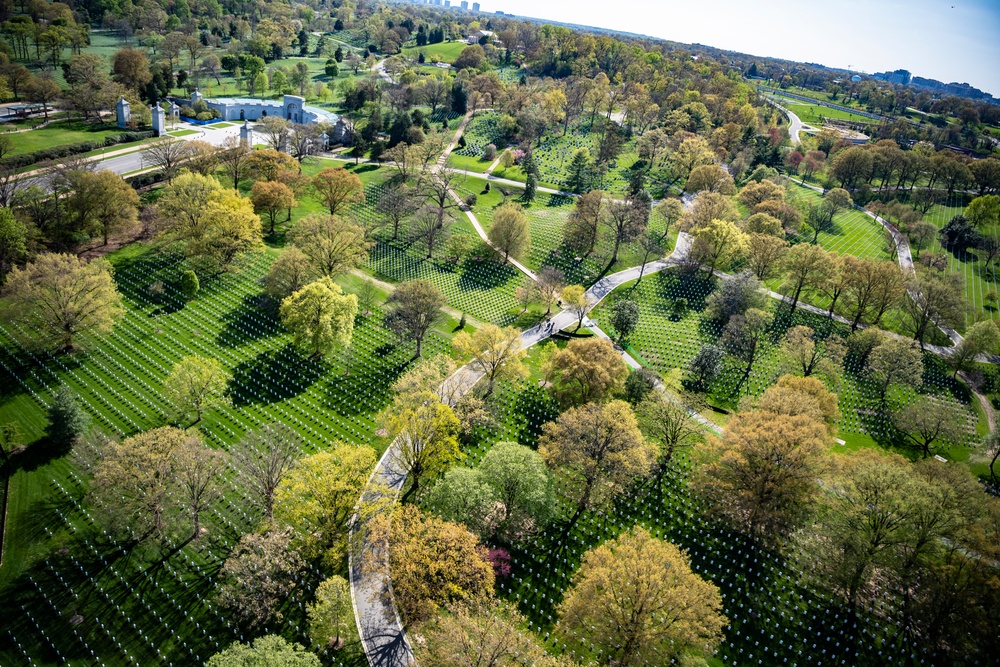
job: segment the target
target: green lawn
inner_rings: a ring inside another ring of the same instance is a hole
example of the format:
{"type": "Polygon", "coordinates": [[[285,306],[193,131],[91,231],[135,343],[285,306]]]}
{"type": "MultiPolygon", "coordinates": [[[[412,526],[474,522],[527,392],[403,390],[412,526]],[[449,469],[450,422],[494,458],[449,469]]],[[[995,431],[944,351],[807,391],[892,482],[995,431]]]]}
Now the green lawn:
{"type": "Polygon", "coordinates": [[[45,127],[27,132],[15,133],[8,135],[12,143],[12,149],[8,155],[18,155],[59,146],[84,142],[103,142],[106,137],[120,135],[123,131],[113,126],[90,124],[75,120],[65,120],[54,122],[45,127]]]}
{"type": "Polygon", "coordinates": [[[198,131],[189,129],[184,129],[180,130],[174,131],[167,133],[171,136],[176,137],[181,137],[193,135],[198,133],[198,131]]]}
{"type": "Polygon", "coordinates": [[[444,42],[421,47],[413,46],[402,48],[402,55],[415,60],[420,52],[424,53],[427,62],[441,62],[454,63],[463,50],[469,45],[464,42],[444,42]]]}
{"type": "Polygon", "coordinates": [[[820,105],[811,105],[805,102],[782,99],[778,100],[783,106],[796,115],[805,123],[820,127],[825,124],[825,119],[829,119],[862,123],[873,123],[872,118],[820,105]]]}

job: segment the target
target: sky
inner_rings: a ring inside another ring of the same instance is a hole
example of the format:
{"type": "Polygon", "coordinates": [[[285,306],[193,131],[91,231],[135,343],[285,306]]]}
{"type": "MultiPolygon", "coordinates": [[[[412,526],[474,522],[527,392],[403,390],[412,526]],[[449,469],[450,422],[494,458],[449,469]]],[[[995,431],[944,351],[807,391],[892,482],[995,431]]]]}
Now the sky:
{"type": "Polygon", "coordinates": [[[966,82],[1000,98],[1000,0],[830,0],[808,3],[790,0],[569,0],[480,0],[483,12],[500,10],[517,15],[632,32],[684,43],[696,43],[734,51],[867,72],[906,69],[919,76],[950,82],[966,82]]]}

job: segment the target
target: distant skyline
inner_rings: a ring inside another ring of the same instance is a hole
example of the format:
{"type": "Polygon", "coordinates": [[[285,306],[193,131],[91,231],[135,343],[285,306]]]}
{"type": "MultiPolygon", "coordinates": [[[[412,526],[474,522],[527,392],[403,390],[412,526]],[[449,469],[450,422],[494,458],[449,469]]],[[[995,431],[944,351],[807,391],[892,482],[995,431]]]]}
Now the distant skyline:
{"type": "Polygon", "coordinates": [[[706,0],[680,3],[651,0],[483,0],[483,12],[501,11],[522,16],[631,32],[689,44],[695,43],[755,55],[805,62],[869,73],[905,68],[917,76],[949,82],[965,82],[1000,98],[1000,0],[918,0],[900,1],[830,0],[824,3],[803,3],[790,0],[706,0]]]}

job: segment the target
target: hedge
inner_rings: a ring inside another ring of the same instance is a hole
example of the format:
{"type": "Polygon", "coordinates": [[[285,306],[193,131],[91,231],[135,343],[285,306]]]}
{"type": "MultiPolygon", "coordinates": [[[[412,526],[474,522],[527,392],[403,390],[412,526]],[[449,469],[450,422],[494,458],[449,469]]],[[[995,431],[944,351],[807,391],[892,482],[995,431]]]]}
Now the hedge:
{"type": "Polygon", "coordinates": [[[124,180],[136,190],[138,191],[155,184],[162,182],[166,180],[165,175],[162,171],[158,171],[148,172],[124,178],[124,180]]]}
{"type": "Polygon", "coordinates": [[[92,151],[104,147],[114,146],[120,144],[140,141],[154,136],[153,131],[134,131],[108,136],[102,141],[89,141],[54,147],[24,154],[7,157],[0,162],[1,166],[16,169],[92,151]]]}

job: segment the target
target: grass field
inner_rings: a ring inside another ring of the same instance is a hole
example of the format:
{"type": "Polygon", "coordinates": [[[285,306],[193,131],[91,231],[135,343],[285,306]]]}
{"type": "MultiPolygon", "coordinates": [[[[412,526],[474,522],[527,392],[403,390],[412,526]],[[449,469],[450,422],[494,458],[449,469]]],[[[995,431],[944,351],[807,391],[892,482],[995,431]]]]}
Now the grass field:
{"type": "Polygon", "coordinates": [[[54,122],[42,128],[8,135],[12,143],[12,149],[8,155],[18,155],[69,144],[84,142],[103,142],[107,137],[120,135],[123,131],[115,127],[102,124],[95,125],[75,120],[63,120],[54,122]]]}
{"type": "MultiPolygon", "coordinates": [[[[245,513],[241,490],[230,484],[225,501],[209,519],[209,537],[152,559],[110,543],[93,528],[89,516],[100,508],[84,508],[87,471],[82,463],[41,441],[45,408],[59,385],[71,388],[105,432],[129,434],[168,422],[172,409],[160,392],[165,377],[180,357],[193,353],[218,359],[232,372],[232,405],[207,414],[199,429],[208,444],[225,449],[249,429],[278,420],[300,432],[310,452],[326,446],[335,439],[382,448],[385,444],[375,433],[374,415],[388,402],[390,380],[406,368],[413,352],[381,327],[379,314],[357,320],[351,353],[324,362],[307,359],[294,349],[276,319],[274,309],[262,301],[259,282],[274,254],[259,254],[240,273],[204,281],[197,299],[185,303],[175,290],[183,264],[177,257],[138,244],[111,256],[128,311],[111,336],[91,342],[91,351],[67,357],[32,354],[16,345],[11,328],[0,329],[4,382],[0,400],[0,423],[16,419],[34,443],[19,460],[11,491],[6,558],[0,572],[8,634],[0,649],[1,664],[23,664],[28,656],[37,663],[92,664],[91,649],[107,664],[201,661],[239,636],[212,604],[214,579],[231,543],[254,519],[245,513]],[[165,303],[150,303],[145,287],[158,278],[168,286],[165,303]],[[40,592],[51,602],[19,611],[26,598],[41,600],[40,592]],[[85,619],[78,627],[67,626],[65,619],[78,613],[85,619]]],[[[288,604],[288,638],[304,641],[302,633],[293,629],[303,618],[302,601],[316,582],[319,572],[310,572],[288,604]]],[[[447,352],[451,327],[445,324],[427,340],[425,354],[447,352]]],[[[352,290],[357,279],[349,278],[345,284],[352,290]]]]}
{"type": "Polygon", "coordinates": [[[412,46],[403,48],[401,53],[406,57],[416,60],[420,52],[424,53],[427,62],[441,62],[454,63],[464,48],[469,45],[464,42],[457,41],[453,42],[444,42],[436,44],[431,44],[422,47],[412,46]]]}
{"type": "Polygon", "coordinates": [[[781,99],[780,103],[797,116],[805,123],[820,127],[825,124],[824,119],[828,119],[861,123],[870,123],[875,122],[870,118],[864,116],[820,105],[812,105],[797,100],[781,99]]]}
{"type": "MultiPolygon", "coordinates": [[[[841,211],[835,216],[832,230],[820,232],[818,240],[819,244],[825,248],[843,254],[850,254],[859,257],[871,257],[883,259],[891,258],[886,246],[882,225],[863,212],[853,208],[841,211]]],[[[821,200],[822,195],[814,190],[794,184],[789,196],[799,201],[805,206],[816,204],[821,200]]],[[[799,240],[812,240],[812,230],[806,226],[800,232],[799,240]]]]}
{"type": "MultiPolygon", "coordinates": [[[[694,570],[721,588],[728,625],[717,655],[708,662],[712,665],[844,664],[874,666],[909,664],[911,651],[921,650],[898,629],[897,601],[888,596],[849,619],[840,605],[811,587],[796,568],[794,552],[779,555],[756,549],[712,518],[688,488],[689,461],[683,452],[662,473],[630,487],[602,508],[585,512],[580,522],[567,535],[563,522],[573,511],[560,484],[552,519],[537,535],[511,547],[511,574],[497,579],[498,594],[517,604],[535,630],[555,653],[566,648],[551,635],[558,606],[584,553],[637,523],[688,552],[694,570]]],[[[603,328],[614,298],[636,298],[641,308],[640,328],[629,340],[628,350],[660,372],[683,366],[704,342],[716,342],[718,329],[701,318],[704,299],[713,287],[702,277],[672,272],[646,277],[637,288],[622,286],[593,313],[603,328]],[[690,307],[678,312],[674,305],[682,295],[690,307]]],[[[476,467],[496,441],[513,441],[536,448],[542,424],[557,417],[560,408],[537,382],[542,377],[535,358],[543,355],[534,349],[528,361],[533,373],[523,385],[503,384],[498,391],[497,426],[480,430],[466,449],[465,465],[476,467]]],[[[891,444],[879,429],[885,423],[862,406],[873,401],[867,381],[847,373],[840,387],[843,416],[839,431],[846,444],[832,446],[833,452],[891,444]]],[[[958,419],[966,420],[973,433],[975,415],[964,402],[966,395],[942,374],[939,362],[928,358],[924,390],[952,404],[958,419]]],[[[744,392],[759,394],[782,366],[778,348],[772,344],[744,392]]],[[[735,367],[730,360],[711,398],[732,410],[739,396],[730,395],[735,367]]],[[[914,397],[913,389],[900,388],[891,392],[890,405],[899,405],[914,397]]],[[[821,330],[822,323],[799,312],[794,323],[808,323],[821,330]]],[[[968,450],[957,447],[947,456],[968,457],[968,450]]],[[[725,412],[709,413],[725,421],[725,412]]],[[[793,323],[782,322],[776,334],[793,323]]],[[[576,653],[576,659],[597,658],[576,653]]]]}

